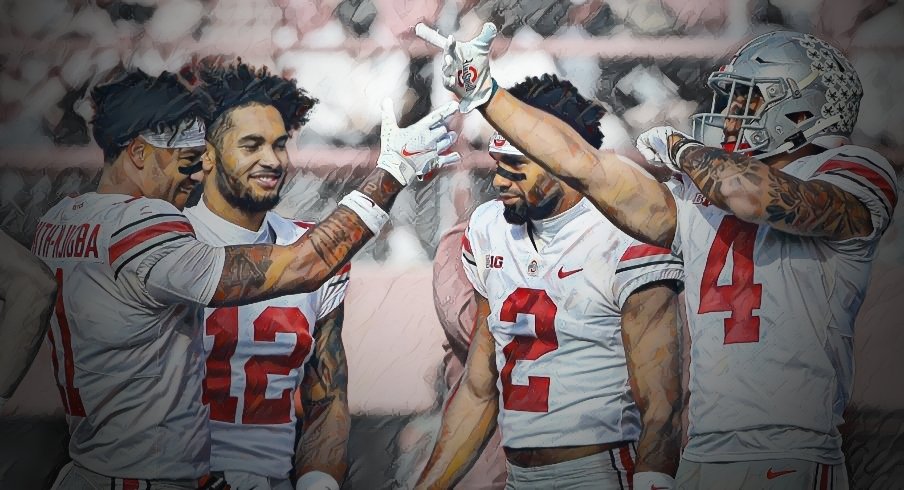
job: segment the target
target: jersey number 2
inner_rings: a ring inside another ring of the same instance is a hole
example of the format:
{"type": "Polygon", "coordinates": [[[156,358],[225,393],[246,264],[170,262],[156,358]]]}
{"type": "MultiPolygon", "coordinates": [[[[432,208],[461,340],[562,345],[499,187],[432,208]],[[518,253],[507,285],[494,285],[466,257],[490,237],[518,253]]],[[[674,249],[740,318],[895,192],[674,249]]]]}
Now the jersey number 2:
{"type": "Polygon", "coordinates": [[[752,313],[754,309],[760,308],[762,296],[762,285],[754,282],[753,248],[759,225],[744,222],[733,216],[725,216],[719,227],[707,258],[702,279],[699,314],[718,312],[731,312],[731,316],[724,320],[724,337],[723,344],[748,343],[759,342],[760,318],[752,313]],[[732,253],[733,263],[731,285],[717,285],[718,279],[726,265],[730,247],[732,253]]]}
{"type": "Polygon", "coordinates": [[[518,335],[502,349],[506,361],[500,373],[503,403],[505,410],[532,412],[547,412],[550,386],[550,377],[530,376],[528,385],[513,385],[512,380],[512,372],[518,360],[532,361],[559,348],[554,323],[557,307],[544,290],[518,288],[506,298],[500,311],[500,320],[506,322],[515,322],[518,314],[528,314],[534,317],[536,337],[518,335]]]}
{"type": "Polygon", "coordinates": [[[251,424],[278,424],[290,422],[293,408],[290,388],[283,390],[280,397],[275,399],[265,398],[269,375],[288,375],[292,369],[301,366],[312,346],[309,324],[302,311],[294,307],[270,307],[266,308],[253,322],[254,342],[275,342],[277,333],[296,334],[295,349],[288,355],[254,355],[249,357],[244,366],[245,375],[244,406],[241,422],[236,420],[238,398],[230,394],[232,378],[231,360],[237,348],[239,323],[237,307],[217,308],[206,320],[205,333],[214,337],[213,347],[206,362],[207,375],[204,384],[204,401],[210,404],[211,419],[225,422],[251,424]]]}

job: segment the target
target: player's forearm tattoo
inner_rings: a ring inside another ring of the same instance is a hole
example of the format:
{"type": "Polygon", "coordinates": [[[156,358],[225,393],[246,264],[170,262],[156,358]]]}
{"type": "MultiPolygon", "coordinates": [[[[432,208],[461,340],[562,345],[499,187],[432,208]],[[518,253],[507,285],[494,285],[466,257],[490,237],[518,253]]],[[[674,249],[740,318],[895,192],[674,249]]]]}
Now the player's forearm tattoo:
{"type": "Polygon", "coordinates": [[[387,211],[391,208],[395,199],[404,186],[387,172],[381,169],[375,169],[365,180],[360,186],[358,190],[372,199],[376,205],[387,211]]]}
{"type": "Polygon", "coordinates": [[[344,318],[344,306],[340,305],[318,323],[315,334],[316,340],[316,350],[306,367],[306,372],[301,387],[301,397],[304,410],[304,424],[303,435],[299,443],[300,466],[303,471],[331,469],[331,473],[341,475],[345,473],[347,443],[350,426],[350,418],[347,408],[347,393],[348,373],[345,353],[341,338],[342,325],[344,318]]]}
{"type": "Polygon", "coordinates": [[[308,233],[311,247],[329,271],[335,271],[349,258],[360,249],[373,234],[356,213],[347,208],[340,206],[335,210],[324,220],[308,233]]]}
{"type": "Polygon", "coordinates": [[[267,273],[272,264],[271,255],[273,247],[269,245],[259,245],[257,246],[231,246],[225,247],[225,258],[223,272],[220,279],[219,285],[214,295],[214,301],[221,302],[243,297],[253,291],[258,291],[265,284],[267,273]]]}
{"type": "Polygon", "coordinates": [[[738,189],[749,190],[750,199],[759,204],[760,212],[757,221],[792,230],[799,234],[840,238],[863,235],[869,232],[872,226],[869,212],[859,200],[835,186],[818,180],[803,181],[793,176],[773,170],[763,163],[751,157],[710,147],[699,147],[686,150],[679,163],[708,199],[721,208],[728,209],[727,196],[738,189]]]}

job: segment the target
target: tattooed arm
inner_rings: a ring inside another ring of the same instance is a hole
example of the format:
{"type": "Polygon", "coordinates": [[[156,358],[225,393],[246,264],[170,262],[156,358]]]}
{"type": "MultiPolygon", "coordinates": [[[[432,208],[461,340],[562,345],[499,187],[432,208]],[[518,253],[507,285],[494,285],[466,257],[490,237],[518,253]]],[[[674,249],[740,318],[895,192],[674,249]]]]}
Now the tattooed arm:
{"type": "MultiPolygon", "coordinates": [[[[869,235],[873,229],[870,212],[862,202],[853,195],[830,183],[818,180],[805,181],[775,169],[754,158],[716,148],[699,146],[686,149],[677,163],[696,184],[703,194],[715,205],[734,214],[741,220],[768,225],[779,230],[796,235],[822,237],[834,240],[841,240],[869,235]]],[[[683,137],[675,134],[669,138],[670,148],[682,144],[683,137]]]]}
{"type": "Polygon", "coordinates": [[[569,185],[588,197],[615,225],[629,235],[641,241],[669,247],[674,237],[677,220],[677,213],[673,197],[666,187],[632,161],[611,151],[596,150],[565,122],[548,113],[524,103],[500,88],[490,101],[480,109],[488,122],[531,159],[559,177],[569,185]]]}
{"type": "MultiPolygon", "coordinates": [[[[226,247],[224,268],[210,306],[225,306],[250,303],[286,294],[314,291],[333,276],[374,235],[362,219],[354,211],[339,205],[329,216],[306,233],[298,241],[288,246],[267,245],[237,246],[226,247]]],[[[404,186],[383,169],[375,169],[358,189],[383,210],[388,210],[404,186]]]]}
{"type": "Polygon", "coordinates": [[[4,279],[0,283],[0,294],[3,304],[0,314],[0,398],[10,398],[27,372],[37,353],[48,326],[48,320],[53,308],[56,289],[56,282],[48,269],[41,261],[3,232],[0,232],[0,274],[4,279]]]}
{"type": "Polygon", "coordinates": [[[622,309],[622,332],[632,393],[641,415],[643,428],[637,446],[637,472],[652,471],[674,476],[677,469],[682,434],[681,429],[681,408],[682,400],[680,347],[677,314],[677,285],[673,282],[654,282],[634,291],[627,299],[622,309]]]}
{"type": "Polygon", "coordinates": [[[328,474],[341,484],[347,468],[347,445],[350,428],[350,418],[347,396],[348,373],[344,348],[341,336],[345,305],[341,304],[317,323],[315,333],[316,349],[305,367],[305,374],[300,388],[304,415],[304,428],[296,453],[296,476],[312,471],[321,471],[328,474]]]}

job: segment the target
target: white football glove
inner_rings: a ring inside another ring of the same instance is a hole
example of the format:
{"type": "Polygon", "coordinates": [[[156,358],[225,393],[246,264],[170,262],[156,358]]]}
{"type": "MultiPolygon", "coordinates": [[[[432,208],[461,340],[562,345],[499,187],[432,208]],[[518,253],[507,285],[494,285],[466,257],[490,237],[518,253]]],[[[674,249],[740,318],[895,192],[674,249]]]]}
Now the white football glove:
{"type": "Polygon", "coordinates": [[[490,45],[497,34],[497,27],[491,23],[485,23],[480,34],[468,42],[457,42],[451,35],[445,38],[431,28],[420,22],[415,29],[415,33],[427,42],[444,50],[442,69],[444,86],[460,98],[459,111],[466,113],[488,102],[493,92],[493,81],[490,75],[489,60],[490,45]]]}
{"type": "Polygon", "coordinates": [[[677,163],[669,146],[669,137],[673,135],[679,135],[691,142],[702,145],[694,140],[688,135],[669,126],[660,126],[648,130],[639,135],[636,141],[636,147],[641,154],[651,163],[658,166],[664,166],[678,173],[684,172],[677,163]]]}
{"type": "Polygon", "coordinates": [[[446,123],[456,111],[458,105],[453,102],[446,103],[420,120],[405,128],[400,128],[397,123],[392,100],[387,98],[382,102],[381,151],[377,161],[377,167],[387,171],[403,185],[409,184],[416,175],[421,180],[429,173],[443,166],[453,164],[461,160],[461,156],[458,152],[443,154],[456,140],[457,134],[447,128],[446,123]]]}

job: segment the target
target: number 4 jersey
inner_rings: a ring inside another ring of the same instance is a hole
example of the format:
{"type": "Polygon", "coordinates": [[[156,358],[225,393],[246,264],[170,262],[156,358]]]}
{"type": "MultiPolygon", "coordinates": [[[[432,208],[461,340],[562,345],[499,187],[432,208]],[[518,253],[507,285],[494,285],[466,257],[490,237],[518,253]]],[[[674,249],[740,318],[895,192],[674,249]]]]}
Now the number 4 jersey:
{"type": "Polygon", "coordinates": [[[536,236],[545,239],[537,253],[525,226],[510,225],[503,217],[503,204],[497,200],[482,205],[473,213],[463,241],[463,265],[474,289],[488,300],[491,309],[487,324],[495,340],[500,410],[498,418],[504,446],[515,448],[559,447],[636,440],[640,433],[640,417],[631,395],[621,331],[620,310],[631,293],[643,285],[662,280],[682,280],[682,263],[666,249],[640,244],[619,231],[585,199],[562,214],[536,223],[536,236]]]}
{"type": "MultiPolygon", "coordinates": [[[[343,302],[348,281],[349,265],[315,292],[285,296],[241,307],[209,308],[205,310],[204,347],[208,355],[204,397],[210,405],[212,443],[210,468],[214,471],[241,471],[274,478],[287,478],[293,466],[296,415],[293,400],[304,373],[304,366],[314,348],[315,324],[343,302]]],[[[199,239],[215,245],[270,243],[288,245],[299,239],[312,224],[288,220],[269,211],[260,230],[250,231],[225,220],[209,210],[202,199],[198,205],[185,211],[196,230],[199,239]]]]}
{"type": "Polygon", "coordinates": [[[889,223],[897,198],[894,172],[886,160],[871,150],[848,145],[791,162],[783,171],[802,180],[820,180],[833,184],[860,199],[872,216],[873,231],[869,236],[840,241],[798,236],[742,221],[709,203],[688,177],[673,189],[678,210],[678,223],[673,249],[684,258],[686,275],[686,303],[691,340],[689,442],[683,454],[688,460],[700,462],[739,461],[790,458],[835,465],[843,461],[838,427],[851,392],[853,362],[852,341],[854,320],[864,297],[878,240],[889,223]]]}

